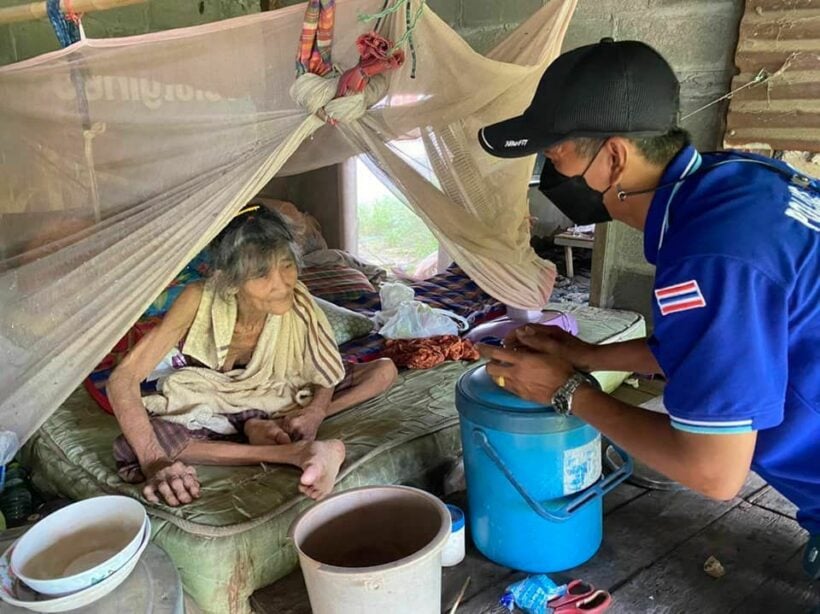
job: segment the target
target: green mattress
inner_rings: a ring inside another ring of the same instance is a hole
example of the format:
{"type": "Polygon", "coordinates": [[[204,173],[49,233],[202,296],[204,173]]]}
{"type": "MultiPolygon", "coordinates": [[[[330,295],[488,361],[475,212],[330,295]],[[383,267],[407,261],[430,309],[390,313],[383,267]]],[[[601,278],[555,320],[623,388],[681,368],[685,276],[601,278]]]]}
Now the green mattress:
{"type": "MultiPolygon", "coordinates": [[[[152,518],[153,541],[167,551],[179,569],[184,587],[205,613],[249,613],[248,600],[252,592],[288,574],[298,563],[286,534],[293,519],[311,503],[297,492],[299,470],[284,466],[254,466],[237,468],[197,467],[202,485],[202,498],[180,509],[144,502],[152,518]]],[[[319,439],[340,438],[347,445],[347,456],[336,486],[336,491],[372,484],[410,484],[434,490],[440,489],[442,477],[461,452],[454,398],[455,381],[471,364],[449,363],[430,370],[402,373],[396,385],[385,395],[326,420],[320,431],[319,439]]],[[[76,499],[115,493],[141,498],[141,486],[125,484],[117,477],[110,446],[120,431],[114,418],[102,412],[81,387],[64,403],[25,446],[22,460],[31,467],[36,485],[44,491],[76,499]]],[[[581,338],[602,344],[644,336],[644,319],[636,313],[559,305],[578,319],[581,338]]],[[[614,390],[628,374],[607,372],[595,374],[606,391],[614,390]]]]}

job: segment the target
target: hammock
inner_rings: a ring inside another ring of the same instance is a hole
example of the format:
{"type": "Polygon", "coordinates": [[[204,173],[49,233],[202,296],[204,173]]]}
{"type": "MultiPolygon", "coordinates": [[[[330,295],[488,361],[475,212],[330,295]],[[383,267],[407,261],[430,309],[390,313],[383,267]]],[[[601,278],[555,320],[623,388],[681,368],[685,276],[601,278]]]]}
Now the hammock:
{"type": "MultiPolygon", "coordinates": [[[[475,138],[478,128],[521,112],[528,104],[542,71],[559,52],[576,0],[552,0],[485,57],[475,52],[427,7],[410,0],[410,11],[420,15],[413,30],[413,61],[369,80],[363,91],[336,98],[339,74],[294,74],[294,50],[299,49],[304,5],[188,28],[117,39],[86,39],[58,51],[0,69],[0,430],[11,430],[24,442],[68,396],[180,270],[227,224],[232,215],[275,176],[293,175],[363,155],[402,200],[421,217],[454,260],[489,294],[516,308],[540,308],[549,299],[555,275],[554,264],[539,259],[530,247],[526,191],[533,160],[504,160],[484,155],[475,138]],[[399,143],[405,139],[421,139],[424,154],[412,156],[399,143]]],[[[341,0],[336,7],[332,63],[345,69],[358,64],[357,38],[373,26],[357,18],[383,9],[383,0],[341,0]]],[[[400,42],[409,25],[404,11],[394,11],[380,21],[381,35],[400,42]]]]}

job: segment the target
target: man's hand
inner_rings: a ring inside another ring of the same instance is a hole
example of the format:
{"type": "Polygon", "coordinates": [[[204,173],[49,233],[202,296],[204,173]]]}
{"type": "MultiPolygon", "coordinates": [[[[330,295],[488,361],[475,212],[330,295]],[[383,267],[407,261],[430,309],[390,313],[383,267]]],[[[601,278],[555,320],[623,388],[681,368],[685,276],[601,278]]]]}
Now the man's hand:
{"type": "Polygon", "coordinates": [[[299,410],[295,411],[287,416],[283,419],[283,428],[289,435],[292,441],[315,441],[319,427],[327,414],[319,407],[309,405],[299,410]]]}
{"type": "Polygon", "coordinates": [[[194,468],[178,461],[163,460],[143,468],[143,472],[146,477],[147,484],[143,489],[143,494],[147,500],[153,503],[161,503],[160,494],[167,505],[174,507],[189,503],[200,496],[200,484],[194,468]]]}
{"type": "Polygon", "coordinates": [[[487,373],[496,380],[503,376],[504,388],[522,398],[550,406],[554,394],[568,379],[575,371],[572,364],[563,358],[537,353],[524,349],[504,349],[481,344],[479,350],[482,356],[491,360],[487,366],[487,373]]]}
{"type": "Polygon", "coordinates": [[[592,370],[592,356],[597,346],[585,342],[556,326],[532,324],[528,324],[517,329],[508,334],[504,341],[504,347],[511,349],[528,349],[539,353],[548,354],[562,359],[570,363],[575,369],[587,372],[592,370]]]}

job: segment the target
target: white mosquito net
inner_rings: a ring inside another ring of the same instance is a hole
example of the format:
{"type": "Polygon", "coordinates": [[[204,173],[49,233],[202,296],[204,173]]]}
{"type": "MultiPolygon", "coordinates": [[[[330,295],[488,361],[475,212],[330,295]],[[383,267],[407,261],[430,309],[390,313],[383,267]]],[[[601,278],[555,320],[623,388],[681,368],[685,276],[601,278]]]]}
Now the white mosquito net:
{"type": "MultiPolygon", "coordinates": [[[[424,8],[413,35],[416,61],[372,80],[363,93],[333,100],[336,79],[307,74],[296,80],[294,62],[305,5],[195,27],[120,39],[85,40],[63,50],[0,68],[0,430],[11,430],[24,442],[79,384],[186,263],[220,231],[236,211],[276,175],[298,174],[363,153],[400,196],[428,225],[450,255],[486,291],[512,307],[541,308],[551,293],[556,269],[530,249],[526,190],[534,159],[502,160],[485,155],[474,137],[479,127],[521,112],[527,106],[543,69],[558,53],[576,1],[552,0],[485,57],[475,52],[433,12],[412,0],[413,9],[424,8]],[[405,138],[422,139],[426,156],[413,159],[395,144],[405,138]]],[[[383,0],[341,0],[337,7],[332,60],[343,69],[357,64],[356,37],[373,27],[357,17],[381,10],[383,0]]],[[[405,32],[406,18],[400,11],[383,20],[381,33],[395,41],[405,32]]]]}

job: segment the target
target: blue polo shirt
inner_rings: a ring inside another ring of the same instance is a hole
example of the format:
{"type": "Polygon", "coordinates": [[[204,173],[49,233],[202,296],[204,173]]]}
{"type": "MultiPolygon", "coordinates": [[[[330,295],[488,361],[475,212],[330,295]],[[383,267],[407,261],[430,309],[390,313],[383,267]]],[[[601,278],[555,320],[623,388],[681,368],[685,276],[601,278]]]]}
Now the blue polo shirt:
{"type": "Polygon", "coordinates": [[[644,246],[646,259],[657,266],[653,300],[654,334],[649,344],[668,380],[663,397],[674,428],[695,433],[718,434],[758,431],[752,467],[774,487],[799,507],[798,521],[813,534],[820,534],[820,194],[817,180],[810,186],[757,164],[742,162],[707,168],[725,160],[747,158],[762,160],[796,174],[788,165],[762,157],[731,153],[702,155],[688,146],[666,168],[660,186],[688,175],[687,181],[659,189],[653,198],[645,225],[644,246]]]}

